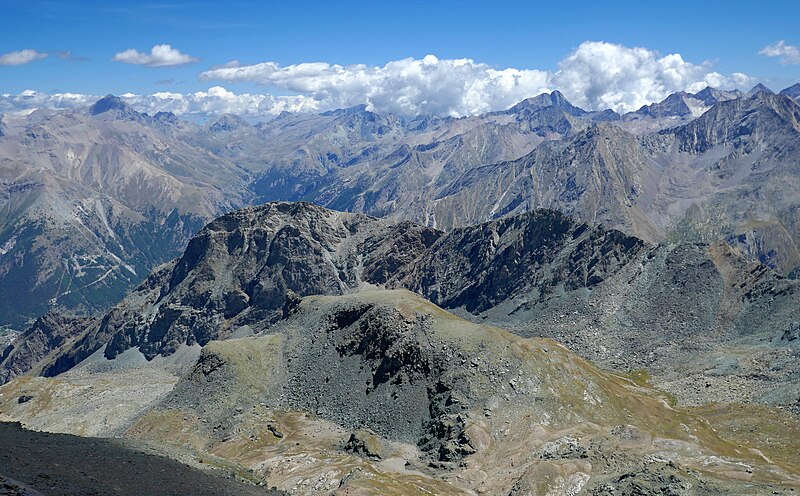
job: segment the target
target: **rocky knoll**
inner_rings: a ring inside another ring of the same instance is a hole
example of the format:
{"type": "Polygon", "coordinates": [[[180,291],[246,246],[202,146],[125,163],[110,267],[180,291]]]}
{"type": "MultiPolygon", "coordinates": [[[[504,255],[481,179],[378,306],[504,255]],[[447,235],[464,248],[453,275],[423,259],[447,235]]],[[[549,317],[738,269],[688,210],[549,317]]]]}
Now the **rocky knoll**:
{"type": "MultiPolygon", "coordinates": [[[[474,494],[539,494],[580,492],[606,495],[616,487],[636,487],[640,494],[770,494],[797,485],[796,445],[754,437],[751,442],[727,442],[725,425],[710,424],[690,410],[670,406],[663,394],[631,379],[601,371],[549,339],[525,339],[497,328],[459,319],[407,290],[364,290],[340,296],[309,296],[286,306],[287,317],[252,336],[210,342],[192,367],[167,394],[130,420],[122,431],[125,437],[159,443],[164,449],[200,464],[229,467],[245,480],[279,488],[295,494],[474,494]]],[[[43,401],[48,381],[59,381],[62,392],[75,377],[68,375],[0,387],[0,411],[7,415],[25,415],[40,426],[56,403],[43,401]],[[21,405],[14,399],[23,386],[32,399],[21,405]]],[[[779,423],[783,435],[796,436],[796,425],[779,423]]],[[[99,401],[95,417],[116,405],[99,401]]],[[[108,386],[98,381],[96,394],[100,399],[108,386]]],[[[62,393],[61,409],[70,403],[72,395],[62,393]]],[[[754,426],[759,433],[767,425],[754,426]]]]}

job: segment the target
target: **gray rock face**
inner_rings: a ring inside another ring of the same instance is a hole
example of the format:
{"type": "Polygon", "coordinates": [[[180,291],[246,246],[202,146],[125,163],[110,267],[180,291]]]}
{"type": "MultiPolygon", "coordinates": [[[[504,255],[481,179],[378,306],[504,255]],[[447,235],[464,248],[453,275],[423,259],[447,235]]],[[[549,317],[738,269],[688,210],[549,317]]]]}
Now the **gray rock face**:
{"type": "Polygon", "coordinates": [[[575,223],[571,218],[554,211],[537,211],[467,228],[453,230],[443,237],[415,263],[405,268],[411,273],[398,275],[399,283],[421,294],[431,301],[445,308],[463,308],[475,315],[522,295],[532,305],[578,289],[590,289],[616,273],[647,247],[643,241],[617,232],[575,223]]]}
{"type": "Polygon", "coordinates": [[[800,97],[800,82],[786,88],[780,92],[781,95],[785,95],[796,100],[800,97]]]}
{"type": "Polygon", "coordinates": [[[223,338],[246,326],[271,324],[283,317],[288,298],[316,294],[342,294],[356,289],[364,283],[380,284],[433,243],[442,233],[407,223],[395,225],[362,215],[335,212],[308,204],[273,203],[228,214],[209,224],[191,241],[182,257],[157,271],[141,286],[109,313],[69,351],[61,356],[46,372],[52,374],[66,370],[107,343],[106,357],[111,358],[131,347],[138,347],[149,359],[159,354],[170,355],[182,343],[203,345],[213,339],[223,338]]]}
{"type": "Polygon", "coordinates": [[[51,312],[36,320],[34,324],[26,330],[12,343],[0,353],[0,385],[5,383],[17,376],[27,373],[52,352],[69,341],[82,331],[83,327],[91,323],[91,319],[85,318],[69,318],[51,312]]]}

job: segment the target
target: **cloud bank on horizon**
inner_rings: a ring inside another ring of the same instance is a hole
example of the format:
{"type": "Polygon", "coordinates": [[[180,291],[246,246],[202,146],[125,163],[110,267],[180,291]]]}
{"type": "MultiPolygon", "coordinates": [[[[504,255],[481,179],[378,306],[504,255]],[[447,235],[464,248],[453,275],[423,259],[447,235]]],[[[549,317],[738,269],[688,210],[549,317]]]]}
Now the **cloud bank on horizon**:
{"type": "MultiPolygon", "coordinates": [[[[408,58],[389,62],[383,66],[353,65],[345,66],[320,62],[283,65],[272,62],[244,65],[234,62],[202,72],[199,79],[220,84],[253,83],[266,87],[264,94],[235,93],[219,85],[194,93],[159,92],[147,95],[125,94],[121,96],[136,109],[145,112],[170,111],[178,115],[200,117],[227,112],[254,118],[271,116],[283,112],[316,112],[364,104],[371,110],[409,115],[424,114],[459,117],[506,109],[524,99],[545,92],[560,90],[572,103],[588,110],[612,109],[621,113],[633,111],[678,91],[696,92],[708,86],[724,89],[749,89],[757,80],[740,72],[724,75],[714,71],[710,62],[691,63],[677,53],[663,56],[650,49],[587,40],[561,61],[555,71],[510,68],[500,69],[469,59],[440,59],[431,54],[421,59],[408,58]],[[272,95],[273,90],[295,93],[291,95],[272,95]]],[[[95,95],[41,93],[29,90],[16,95],[0,94],[0,112],[24,113],[36,108],[75,108],[88,105],[99,97],[95,95]]],[[[168,45],[155,45],[149,54],[130,49],[115,55],[114,60],[134,64],[158,67],[187,64],[198,60],[168,45]]],[[[761,50],[762,55],[779,56],[790,64],[798,49],[780,41],[761,50]]]]}

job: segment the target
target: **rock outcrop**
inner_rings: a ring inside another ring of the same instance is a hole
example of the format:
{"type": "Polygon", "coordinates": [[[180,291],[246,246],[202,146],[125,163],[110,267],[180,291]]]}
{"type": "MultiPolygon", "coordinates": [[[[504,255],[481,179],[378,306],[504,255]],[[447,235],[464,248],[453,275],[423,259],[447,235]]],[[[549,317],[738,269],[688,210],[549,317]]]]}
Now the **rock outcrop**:
{"type": "Polygon", "coordinates": [[[70,343],[72,339],[81,333],[85,327],[93,322],[89,318],[67,317],[54,313],[48,313],[37,320],[0,353],[0,384],[6,383],[15,377],[29,372],[48,357],[51,353],[61,347],[70,343]]]}

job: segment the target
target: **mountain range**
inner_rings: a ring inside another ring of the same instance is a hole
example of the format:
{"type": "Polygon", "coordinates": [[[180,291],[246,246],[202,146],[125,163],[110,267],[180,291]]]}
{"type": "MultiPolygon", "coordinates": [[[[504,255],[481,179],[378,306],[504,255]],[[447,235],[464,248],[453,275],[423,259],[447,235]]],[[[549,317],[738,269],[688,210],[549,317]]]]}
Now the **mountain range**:
{"type": "Polygon", "coordinates": [[[0,233],[0,323],[18,331],[51,309],[85,315],[111,307],[155,267],[178,255],[194,233],[219,214],[247,205],[273,200],[308,201],[335,209],[403,220],[447,230],[537,208],[559,209],[581,221],[617,228],[651,242],[726,242],[751,258],[790,275],[799,265],[797,202],[792,193],[797,179],[798,107],[797,84],[776,95],[758,86],[747,95],[708,88],[696,94],[679,93],[632,113],[587,112],[572,105],[558,91],[528,99],[504,111],[466,118],[410,117],[377,114],[362,106],[315,115],[282,113],[272,121],[254,124],[227,114],[204,124],[192,124],[163,111],[152,116],[138,112],[111,95],[83,111],[37,111],[23,117],[3,115],[0,140],[2,211],[0,233]]]}

